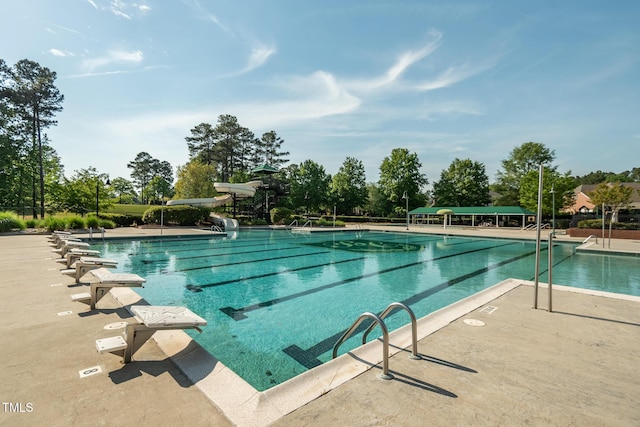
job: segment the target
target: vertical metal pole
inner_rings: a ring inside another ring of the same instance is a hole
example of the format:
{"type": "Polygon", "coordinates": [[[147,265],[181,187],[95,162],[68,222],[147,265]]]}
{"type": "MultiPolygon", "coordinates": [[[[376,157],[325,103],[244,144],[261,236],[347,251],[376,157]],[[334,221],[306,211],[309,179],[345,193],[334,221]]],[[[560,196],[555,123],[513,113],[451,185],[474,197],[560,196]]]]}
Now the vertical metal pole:
{"type": "Polygon", "coordinates": [[[335,229],[336,223],[336,205],[334,205],[333,214],[333,226],[335,229]]]}
{"type": "Polygon", "coordinates": [[[409,230],[409,219],[408,202],[408,196],[407,194],[406,203],[406,230],[409,230]]]}
{"type": "Polygon", "coordinates": [[[96,182],[96,217],[99,217],[99,177],[98,180],[96,182]]]}
{"type": "Polygon", "coordinates": [[[603,202],[602,207],[602,246],[604,250],[605,244],[604,240],[605,238],[605,222],[606,214],[605,209],[605,205],[603,202]]]}
{"type": "Polygon", "coordinates": [[[162,194],[161,207],[161,220],[160,225],[161,225],[160,229],[160,233],[161,237],[163,235],[164,219],[164,194],[162,194]]]}
{"type": "Polygon", "coordinates": [[[407,191],[404,191],[403,194],[402,199],[405,199],[406,203],[406,230],[409,230],[409,221],[408,202],[408,195],[407,191]]]}
{"type": "Polygon", "coordinates": [[[552,187],[550,192],[552,195],[552,231],[555,232],[555,193],[554,186],[552,183],[552,187]]]}
{"type": "Polygon", "coordinates": [[[538,203],[536,227],[536,248],[535,267],[534,290],[534,301],[533,308],[537,310],[538,304],[538,295],[539,281],[540,261],[541,237],[542,199],[543,177],[543,166],[542,163],[539,167],[539,174],[538,203]]]}
{"type": "Polygon", "coordinates": [[[552,284],[553,280],[552,278],[553,256],[552,254],[553,250],[553,241],[555,233],[553,231],[549,233],[548,244],[548,312],[552,312],[552,284]]]}

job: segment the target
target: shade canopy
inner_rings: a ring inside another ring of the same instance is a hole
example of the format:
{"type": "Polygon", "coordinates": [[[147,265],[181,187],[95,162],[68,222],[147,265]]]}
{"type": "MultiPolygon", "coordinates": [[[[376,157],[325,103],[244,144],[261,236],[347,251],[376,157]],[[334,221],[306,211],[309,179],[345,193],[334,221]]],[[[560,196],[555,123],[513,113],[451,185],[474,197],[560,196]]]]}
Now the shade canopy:
{"type": "Polygon", "coordinates": [[[250,171],[250,173],[254,174],[261,173],[270,174],[277,173],[278,169],[270,165],[266,164],[261,164],[263,165],[258,166],[250,171]]]}
{"type": "Polygon", "coordinates": [[[453,210],[445,208],[444,208],[436,211],[436,214],[440,215],[444,215],[453,214],[454,212],[453,210]]]}

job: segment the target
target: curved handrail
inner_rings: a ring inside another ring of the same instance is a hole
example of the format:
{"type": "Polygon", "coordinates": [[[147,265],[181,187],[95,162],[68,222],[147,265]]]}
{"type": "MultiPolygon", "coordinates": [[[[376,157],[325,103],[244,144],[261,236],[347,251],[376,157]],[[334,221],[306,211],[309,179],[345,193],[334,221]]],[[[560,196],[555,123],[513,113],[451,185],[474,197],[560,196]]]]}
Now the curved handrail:
{"type": "Polygon", "coordinates": [[[298,221],[299,220],[295,219],[289,224],[289,227],[291,227],[295,224],[297,227],[298,223],[298,221]]]}
{"type": "Polygon", "coordinates": [[[302,227],[306,227],[308,224],[311,228],[312,225],[312,221],[311,220],[307,220],[302,227]]]}
{"type": "Polygon", "coordinates": [[[388,330],[382,319],[377,315],[366,311],[365,313],[361,314],[351,327],[340,337],[334,346],[332,355],[332,359],[336,359],[339,346],[347,339],[366,318],[371,318],[378,324],[379,324],[383,332],[383,372],[379,376],[383,379],[392,379],[393,375],[389,373],[388,367],[389,351],[389,345],[388,330]]]}
{"type": "MultiPolygon", "coordinates": [[[[417,351],[417,321],[415,315],[411,309],[403,303],[397,302],[393,302],[382,312],[378,315],[382,320],[395,309],[402,309],[406,311],[409,315],[411,320],[412,338],[412,355],[409,357],[416,360],[421,358],[417,351]]],[[[375,322],[364,331],[362,340],[362,344],[366,344],[366,339],[368,335],[375,327],[375,322]]]]}
{"type": "Polygon", "coordinates": [[[214,231],[219,232],[223,232],[223,230],[217,225],[212,225],[210,228],[210,232],[212,232],[213,233],[214,231]]]}
{"type": "Polygon", "coordinates": [[[597,236],[593,234],[590,235],[582,242],[583,244],[588,242],[591,238],[595,238],[595,242],[596,244],[598,243],[597,238],[597,236]]]}

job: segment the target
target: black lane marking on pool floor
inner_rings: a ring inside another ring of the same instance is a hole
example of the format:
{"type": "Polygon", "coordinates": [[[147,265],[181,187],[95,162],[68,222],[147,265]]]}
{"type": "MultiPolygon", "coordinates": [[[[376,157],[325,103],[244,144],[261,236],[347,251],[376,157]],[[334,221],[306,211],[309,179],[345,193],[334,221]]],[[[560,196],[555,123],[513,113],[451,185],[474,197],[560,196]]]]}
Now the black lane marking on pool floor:
{"type": "MultiPolygon", "coordinates": [[[[203,249],[199,248],[200,245],[194,246],[188,249],[165,249],[161,251],[149,251],[147,252],[143,251],[136,253],[130,253],[129,256],[140,256],[162,254],[168,254],[172,255],[178,253],[189,252],[193,252],[197,251],[198,253],[215,251],[219,251],[222,249],[232,248],[234,249],[248,247],[255,249],[258,247],[264,249],[269,246],[272,246],[277,243],[264,242],[260,245],[252,244],[236,244],[232,246],[228,245],[222,245],[218,244],[214,245],[206,245],[203,249]]],[[[237,252],[225,252],[220,254],[202,255],[198,255],[191,257],[186,257],[176,258],[179,260],[191,259],[192,258],[221,255],[232,255],[237,252]]],[[[163,259],[150,260],[154,262],[159,262],[167,260],[167,258],[161,258],[163,259]]]]}
{"type": "Polygon", "coordinates": [[[231,279],[223,281],[202,285],[187,285],[186,288],[193,292],[200,292],[204,286],[204,288],[220,286],[242,281],[262,278],[300,271],[332,265],[364,260],[366,257],[355,258],[342,260],[325,263],[286,269],[252,276],[248,276],[235,279],[231,279]]]}
{"type": "Polygon", "coordinates": [[[245,313],[304,296],[342,285],[362,279],[372,277],[399,270],[412,267],[430,262],[452,257],[473,253],[504,246],[516,244],[515,242],[510,242],[505,244],[473,249],[468,251],[454,253],[433,258],[387,268],[374,272],[347,279],[342,280],[286,296],[240,308],[228,307],[219,308],[221,311],[236,320],[242,320],[247,318],[245,313]]]}
{"type": "MultiPolygon", "coordinates": [[[[251,251],[228,252],[220,253],[210,253],[184,257],[177,257],[173,259],[179,261],[195,259],[209,258],[227,256],[234,256],[239,254],[260,253],[270,249],[267,247],[279,244],[286,240],[285,244],[293,246],[275,249],[271,249],[271,251],[276,250],[280,251],[287,250],[298,250],[300,246],[292,244],[297,242],[288,242],[293,238],[278,238],[276,242],[255,240],[263,245],[258,247],[255,243],[247,243],[251,240],[242,241],[246,244],[234,244],[231,242],[227,245],[216,244],[212,246],[209,244],[203,249],[182,249],[142,252],[129,254],[129,256],[141,256],[159,254],[167,254],[172,255],[176,253],[199,251],[199,252],[218,251],[223,248],[231,248],[235,249],[247,247],[255,249],[251,251]]],[[[135,261],[148,265],[159,263],[166,263],[170,258],[161,258],[159,259],[139,259],[135,261]]],[[[420,239],[419,242],[427,242],[441,239],[437,238],[428,238],[426,239],[420,239]]],[[[301,242],[299,244],[307,246],[310,244],[301,242]]],[[[211,266],[204,266],[201,268],[208,268],[211,266]]],[[[388,239],[392,241],[397,239],[388,239]]],[[[466,242],[471,241],[469,238],[466,242]]],[[[454,243],[460,244],[465,242],[454,243]]]]}
{"type": "MultiPolygon", "coordinates": [[[[564,257],[558,261],[553,263],[553,267],[554,267],[571,258],[575,255],[575,253],[571,253],[570,255],[564,257]]],[[[539,272],[539,279],[543,274],[548,273],[548,267],[545,269],[539,272]]],[[[535,276],[534,276],[528,281],[533,281],[535,280],[535,276]]],[[[559,246],[554,244],[554,247],[559,246]]],[[[545,250],[547,249],[542,249],[545,250]]]]}
{"type": "MultiPolygon", "coordinates": [[[[346,329],[325,339],[305,350],[294,344],[283,349],[283,352],[308,369],[313,368],[323,363],[317,357],[332,349],[337,341],[344,333],[346,329]]],[[[400,302],[408,306],[456,284],[492,270],[535,254],[535,250],[515,257],[460,276],[437,285],[400,302]]],[[[371,324],[361,323],[356,329],[352,335],[365,331],[371,324]]]]}
{"type": "MultiPolygon", "coordinates": [[[[256,245],[271,245],[283,242],[289,243],[299,241],[298,237],[278,237],[272,239],[268,237],[264,238],[255,238],[239,240],[233,240],[222,237],[218,238],[214,237],[209,239],[204,238],[170,241],[139,240],[135,240],[136,242],[153,244],[142,248],[134,248],[140,251],[132,253],[130,255],[142,255],[165,254],[169,250],[161,247],[166,244],[196,242],[203,242],[200,244],[189,244],[188,248],[180,249],[170,249],[171,253],[186,252],[191,252],[196,250],[200,247],[213,250],[231,247],[256,247],[256,245]],[[214,239],[215,243],[209,241],[214,239]]],[[[124,249],[130,249],[128,246],[124,249]]]]}
{"type": "MultiPolygon", "coordinates": [[[[174,273],[207,269],[230,266],[255,262],[271,261],[277,259],[293,258],[302,256],[332,253],[332,249],[324,252],[314,252],[303,254],[292,255],[241,261],[221,264],[211,264],[200,266],[174,270],[166,273],[174,273]]],[[[258,250],[220,253],[216,254],[200,255],[188,257],[175,258],[174,260],[178,261],[198,259],[208,259],[216,257],[232,257],[237,255],[254,253],[261,254],[265,252],[264,247],[258,250]]],[[[146,265],[157,263],[169,262],[168,258],[154,260],[138,260],[135,262],[140,262],[146,265]]],[[[300,250],[300,246],[287,247],[269,250],[270,253],[295,250],[300,250]]],[[[209,287],[218,285],[216,284],[206,284],[202,285],[187,285],[190,290],[209,287]]],[[[473,240],[457,243],[455,244],[468,243],[473,240]]],[[[301,246],[311,246],[308,243],[301,246]]]]}
{"type": "MultiPolygon", "coordinates": [[[[286,269],[254,276],[242,277],[235,279],[231,279],[223,281],[199,285],[186,285],[187,289],[193,292],[200,292],[204,289],[211,287],[219,286],[253,279],[262,278],[309,269],[325,267],[325,266],[347,262],[357,261],[361,261],[365,259],[365,257],[359,257],[357,258],[349,259],[307,266],[286,269]]],[[[238,264],[236,263],[231,263],[227,264],[211,265],[208,266],[196,267],[189,269],[176,270],[176,272],[181,272],[189,270],[206,269],[216,267],[223,267],[238,264]]],[[[292,258],[298,256],[304,256],[320,254],[327,254],[333,251],[329,251],[327,252],[320,252],[297,255],[286,257],[277,257],[276,259],[292,258]]],[[[260,262],[273,260],[274,258],[267,259],[261,259],[253,261],[243,261],[242,263],[260,262]]]]}
{"type": "MultiPolygon", "coordinates": [[[[204,269],[209,269],[217,267],[224,267],[237,265],[248,264],[271,261],[281,259],[285,259],[303,257],[315,255],[325,255],[331,252],[327,251],[320,251],[316,252],[313,252],[283,256],[281,255],[270,257],[258,259],[253,259],[233,262],[222,264],[218,264],[196,267],[187,268],[174,271],[178,272],[182,272],[199,270],[204,269]]],[[[209,284],[205,284],[203,285],[194,285],[203,288],[213,286],[209,284]]]]}
{"type": "MultiPolygon", "coordinates": [[[[300,241],[299,239],[291,238],[280,238],[274,241],[266,240],[248,240],[242,241],[242,245],[237,242],[227,241],[227,245],[217,244],[211,246],[210,244],[203,250],[219,250],[223,248],[230,248],[234,249],[248,247],[253,248],[255,251],[228,252],[222,253],[217,253],[209,255],[198,255],[186,257],[179,257],[175,260],[184,260],[209,257],[241,254],[255,252],[261,252],[270,246],[283,243],[292,247],[280,248],[276,250],[290,250],[301,247],[297,243],[301,245],[309,245],[309,243],[300,241]]],[[[197,249],[183,249],[171,250],[171,254],[182,252],[192,252],[197,249]]],[[[420,242],[427,242],[437,240],[441,240],[441,238],[424,238],[417,240],[420,242]]],[[[143,255],[152,254],[166,254],[167,250],[161,251],[147,252],[143,255]]],[[[149,263],[166,261],[166,257],[160,260],[150,260],[149,263]]],[[[340,235],[345,238],[337,240],[348,240],[348,236],[340,235]]],[[[386,240],[400,240],[400,238],[394,238],[386,240]]],[[[467,239],[464,241],[469,241],[472,239],[467,239]]],[[[401,240],[407,240],[406,237],[401,240]]],[[[204,251],[200,248],[200,252],[204,251]]]]}
{"type": "MultiPolygon", "coordinates": [[[[272,253],[277,252],[282,252],[296,250],[301,249],[297,247],[286,247],[288,248],[283,248],[267,250],[264,249],[247,251],[242,251],[225,253],[202,255],[193,256],[191,257],[175,258],[175,261],[181,261],[199,259],[208,259],[220,257],[228,257],[232,258],[239,255],[254,254],[262,254],[266,252],[272,253]]],[[[206,268],[222,266],[229,265],[234,265],[234,262],[229,264],[214,264],[203,266],[192,267],[178,270],[176,270],[177,272],[184,271],[188,271],[206,268]]],[[[261,258],[253,261],[259,262],[265,258],[261,258]]],[[[326,252],[321,253],[328,253],[328,251],[324,251],[326,252]]],[[[289,257],[286,256],[282,258],[289,257]]]]}

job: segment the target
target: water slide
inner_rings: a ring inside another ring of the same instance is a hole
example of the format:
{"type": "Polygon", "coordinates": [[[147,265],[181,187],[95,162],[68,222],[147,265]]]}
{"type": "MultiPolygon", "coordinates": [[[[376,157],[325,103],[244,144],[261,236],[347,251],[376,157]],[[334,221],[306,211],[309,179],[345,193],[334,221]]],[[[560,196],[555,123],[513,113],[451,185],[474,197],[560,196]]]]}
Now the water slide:
{"type": "MultiPolygon", "coordinates": [[[[214,187],[218,193],[227,193],[216,197],[206,198],[179,199],[167,201],[167,206],[184,205],[211,207],[216,207],[226,205],[238,199],[253,197],[258,187],[263,185],[262,181],[252,181],[245,183],[230,183],[218,182],[214,183],[214,187]]],[[[238,229],[238,221],[234,219],[223,217],[217,214],[211,213],[211,217],[217,222],[221,223],[224,227],[225,231],[238,229]]]]}

